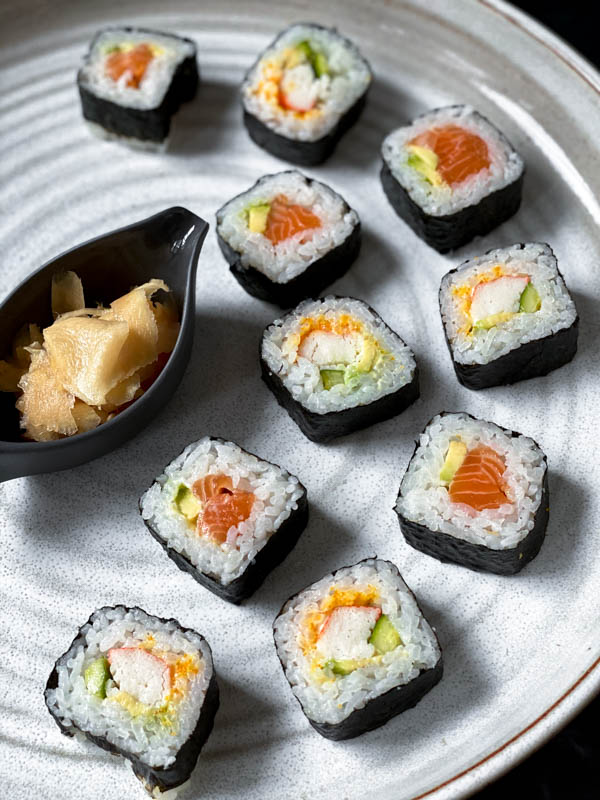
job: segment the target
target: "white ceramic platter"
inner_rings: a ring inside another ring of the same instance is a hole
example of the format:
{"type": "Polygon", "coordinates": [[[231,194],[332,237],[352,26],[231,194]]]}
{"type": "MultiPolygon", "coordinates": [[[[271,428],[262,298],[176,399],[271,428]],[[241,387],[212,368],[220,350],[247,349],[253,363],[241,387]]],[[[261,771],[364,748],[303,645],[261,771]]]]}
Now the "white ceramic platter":
{"type": "Polygon", "coordinates": [[[414,349],[422,370],[422,400],[396,419],[323,447],[308,442],[259,380],[257,345],[262,327],[277,316],[277,310],[246,295],[230,275],[217,247],[213,226],[202,254],[198,278],[196,340],[187,376],[169,405],[144,433],[112,455],[69,472],[20,479],[1,486],[0,544],[0,784],[6,797],[106,800],[144,795],[127,764],[97,749],[62,737],[43,705],[43,688],[51,667],[94,608],[113,603],[135,604],[205,633],[212,646],[222,686],[222,706],[186,797],[234,800],[390,797],[446,799],[467,796],[532,751],[588,701],[600,685],[598,510],[598,302],[600,279],[599,75],[553,36],[504,3],[480,1],[279,3],[237,2],[27,2],[2,9],[0,64],[0,281],[3,295],[38,265],[74,244],[172,205],[183,205],[213,223],[216,209],[262,175],[287,166],[252,145],[242,125],[237,90],[244,71],[277,30],[295,19],[335,24],[358,43],[377,74],[366,112],[326,165],[306,171],[339,190],[361,215],[365,233],[361,258],[332,289],[368,300],[414,349]],[[327,742],[309,727],[289,690],[272,647],[271,622],[285,598],[322,574],[375,553],[396,563],[437,629],[446,655],[444,680],[417,706],[377,731],[346,743],[327,742]],[[518,577],[504,578],[439,563],[405,545],[392,508],[417,433],[441,409],[466,411],[535,437],[547,453],[550,466],[551,514],[546,542],[539,556],[518,577]],[[311,522],[293,553],[246,605],[238,609],[217,599],[176,568],[147,533],[137,513],[137,498],[163,466],[190,441],[208,433],[227,437],[296,473],[309,489],[311,522]],[[528,239],[551,242],[581,315],[580,348],[574,362],[542,379],[477,393],[462,388],[454,378],[436,307],[440,277],[459,261],[490,248],[528,239]],[[522,209],[512,221],[449,257],[438,256],[399,221],[387,203],[378,180],[380,142],[390,129],[430,107],[466,100],[504,130],[528,163],[522,209]],[[132,23],[192,36],[197,42],[203,83],[196,101],[177,116],[168,154],[140,154],[91,138],[81,120],[74,73],[94,30],[111,23],[132,23]]]}

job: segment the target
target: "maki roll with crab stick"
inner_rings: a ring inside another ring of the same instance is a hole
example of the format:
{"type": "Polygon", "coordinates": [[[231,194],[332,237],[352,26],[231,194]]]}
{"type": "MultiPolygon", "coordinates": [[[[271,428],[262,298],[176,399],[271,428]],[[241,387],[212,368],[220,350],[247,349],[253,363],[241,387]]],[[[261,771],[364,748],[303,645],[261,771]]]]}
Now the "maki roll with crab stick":
{"type": "Polygon", "coordinates": [[[92,133],[102,138],[119,140],[136,147],[147,149],[161,149],[168,137],[172,117],[182,104],[193,99],[196,93],[198,82],[196,47],[192,40],[170,34],[139,28],[115,27],[102,30],[94,37],[77,78],[83,115],[92,133]]]}
{"type": "Polygon", "coordinates": [[[470,106],[456,105],[431,111],[417,118],[413,122],[390,133],[384,141],[382,148],[383,163],[381,179],[384,190],[394,210],[428,245],[443,253],[466,244],[476,236],[485,235],[516,213],[520,205],[524,168],[523,160],[502,133],[470,106]]]}
{"type": "Polygon", "coordinates": [[[556,258],[551,248],[544,243],[526,243],[489,251],[484,255],[470,259],[443,277],[439,294],[440,308],[446,339],[458,380],[468,388],[479,389],[497,385],[511,384],[521,380],[545,375],[569,362],[576,354],[579,321],[576,309],[558,267],[556,258]]]}
{"type": "Polygon", "coordinates": [[[506,575],[517,573],[538,554],[543,542],[549,517],[549,497],[546,456],[533,439],[463,413],[442,413],[432,419],[421,435],[400,486],[396,507],[402,533],[411,546],[442,561],[457,563],[472,569],[506,575]]]}
{"type": "Polygon", "coordinates": [[[344,133],[355,123],[363,109],[372,77],[369,66],[354,44],[333,29],[310,23],[293,24],[282,32],[258,58],[245,77],[241,90],[245,124],[252,141],[279,158],[304,166],[320,164],[327,159],[344,133]]]}
{"type": "Polygon", "coordinates": [[[308,520],[307,492],[299,480],[284,469],[245,451],[234,443],[211,437],[205,437],[189,446],[169,464],[140,500],[141,515],[149,531],[179,568],[188,573],[203,586],[229,602],[239,604],[260,586],[270,571],[282,561],[294,547],[308,520]]]}
{"type": "Polygon", "coordinates": [[[189,779],[202,748],[212,730],[214,718],[219,705],[219,691],[210,647],[203,636],[190,629],[181,627],[176,620],[155,617],[136,607],[115,606],[98,609],[81,628],[68,649],[58,660],[48,679],[44,697],[49,711],[64,735],[71,736],[80,733],[100,747],[129,760],[135,774],[152,798],[174,798],[176,789],[189,779]]]}
{"type": "Polygon", "coordinates": [[[423,615],[414,596],[393,564],[379,559],[367,559],[352,566],[339,569],[298,593],[286,602],[274,622],[274,636],[277,652],[286,677],[310,724],[324,737],[336,740],[348,739],[380,726],[399,713],[414,706],[442,677],[442,654],[435,634],[423,615]]]}
{"type": "Polygon", "coordinates": [[[357,213],[337,194],[323,183],[307,178],[297,171],[289,171],[262,177],[252,188],[232,199],[217,214],[217,235],[219,244],[234,276],[249,294],[289,309],[307,297],[315,297],[332,282],[342,276],[358,256],[361,242],[361,227],[357,213]]]}
{"type": "Polygon", "coordinates": [[[391,330],[373,309],[358,299],[331,296],[314,301],[305,301],[292,311],[266,328],[262,338],[260,356],[263,379],[278,401],[309,439],[315,442],[325,442],[390,418],[402,412],[419,397],[418,369],[412,351],[395,332],[391,330]]]}

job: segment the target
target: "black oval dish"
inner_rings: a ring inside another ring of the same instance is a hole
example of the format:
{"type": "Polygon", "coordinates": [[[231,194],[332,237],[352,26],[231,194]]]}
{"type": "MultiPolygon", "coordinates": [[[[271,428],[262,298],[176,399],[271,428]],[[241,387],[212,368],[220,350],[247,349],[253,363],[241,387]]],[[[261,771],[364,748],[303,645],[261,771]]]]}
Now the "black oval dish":
{"type": "Polygon", "coordinates": [[[198,258],[209,226],[205,221],[184,208],[172,207],[141,221],[85,242],[50,261],[22,282],[0,306],[0,341],[8,348],[19,328],[28,322],[46,326],[52,323],[50,308],[51,279],[56,272],[73,270],[81,277],[88,304],[101,302],[107,305],[116,298],[152,278],[163,279],[170,288],[180,315],[181,327],[176,344],[163,371],[147,392],[112,420],[89,432],[49,442],[29,442],[21,440],[18,414],[13,393],[0,392],[0,481],[27,475],[68,469],[98,457],[114,449],[139,432],[168,400],[181,380],[191,352],[195,317],[195,283],[198,258]]]}

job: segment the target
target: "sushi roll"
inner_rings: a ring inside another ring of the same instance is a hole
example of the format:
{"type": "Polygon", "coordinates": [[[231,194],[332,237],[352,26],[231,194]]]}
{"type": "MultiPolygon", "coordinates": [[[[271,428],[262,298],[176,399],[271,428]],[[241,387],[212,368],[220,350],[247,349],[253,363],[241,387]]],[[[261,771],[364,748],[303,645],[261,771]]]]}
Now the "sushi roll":
{"type": "Polygon", "coordinates": [[[161,149],[169,134],[171,118],[183,103],[190,101],[196,94],[198,79],[195,43],[189,39],[147,29],[127,27],[106,28],[97,33],[78,73],[77,80],[83,115],[92,133],[102,138],[120,140],[135,147],[147,149],[161,149]]]}
{"type": "Polygon", "coordinates": [[[189,446],[169,464],[140,500],[141,515],[149,531],[179,568],[188,573],[203,586],[227,601],[238,604],[258,588],[271,570],[281,562],[294,547],[308,520],[307,492],[299,480],[284,469],[243,450],[235,443],[212,437],[205,437],[189,446]]]}
{"type": "Polygon", "coordinates": [[[262,337],[260,358],[263,379],[277,400],[311,441],[325,442],[395,416],[403,411],[419,397],[418,369],[412,352],[399,336],[365,303],[354,298],[329,296],[315,301],[304,301],[293,310],[267,327],[262,337]]]}
{"type": "Polygon", "coordinates": [[[115,606],[98,609],[81,628],[68,649],[58,660],[48,679],[44,695],[48,710],[63,733],[68,736],[82,734],[101,748],[130,760],[135,774],[152,798],[174,797],[172,790],[186,782],[194,769],[200,752],[210,733],[219,703],[219,691],[210,647],[204,638],[193,630],[181,627],[176,620],[155,617],[136,607],[115,606]]]}
{"type": "Polygon", "coordinates": [[[383,166],[381,172],[382,185],[390,203],[398,215],[429,245],[441,253],[460,247],[479,235],[485,235],[516,213],[520,205],[524,168],[523,160],[500,131],[470,106],[456,105],[431,111],[417,118],[409,125],[397,129],[387,136],[382,146],[383,166]]]}
{"type": "Polygon", "coordinates": [[[546,374],[570,361],[576,353],[579,321],[576,309],[558,267],[556,258],[551,248],[544,243],[527,243],[490,251],[485,255],[470,259],[443,277],[439,294],[440,310],[446,338],[457,377],[462,384],[472,389],[508,384],[546,374]]]}
{"type": "Polygon", "coordinates": [[[245,125],[252,140],[258,145],[281,159],[305,166],[319,164],[327,159],[344,133],[356,122],[365,105],[367,92],[372,79],[370,68],[354,44],[333,29],[310,23],[295,24],[281,32],[258,58],[245,77],[241,89],[245,125]]]}
{"type": "Polygon", "coordinates": [[[367,559],[352,566],[342,568],[326,576],[289,599],[282,608],[274,623],[274,637],[277,653],[290,686],[310,724],[324,737],[335,740],[352,738],[382,725],[399,713],[414,706],[442,677],[442,653],[435,634],[423,615],[414,596],[393,564],[379,559],[367,559]]]}
{"type": "Polygon", "coordinates": [[[249,294],[289,309],[307,297],[315,297],[332,282],[343,275],[358,256],[361,242],[361,228],[357,213],[349,207],[343,198],[321,182],[307,178],[297,171],[288,171],[262,177],[248,190],[229,201],[217,212],[217,235],[219,244],[234,276],[249,294]]]}
{"type": "Polygon", "coordinates": [[[508,575],[517,573],[538,554],[544,539],[549,515],[549,497],[546,456],[534,440],[490,422],[479,420],[466,413],[443,413],[433,418],[421,435],[400,486],[396,507],[402,533],[412,547],[445,562],[453,562],[476,570],[508,575]]]}

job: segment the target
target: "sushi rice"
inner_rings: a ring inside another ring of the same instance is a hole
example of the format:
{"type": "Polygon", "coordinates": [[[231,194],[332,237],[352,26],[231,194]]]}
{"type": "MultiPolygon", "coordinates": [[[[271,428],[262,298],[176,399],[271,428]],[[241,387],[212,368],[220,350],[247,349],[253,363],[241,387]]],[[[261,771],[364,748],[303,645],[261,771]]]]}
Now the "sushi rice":
{"type": "Polygon", "coordinates": [[[274,624],[275,644],[287,678],[306,715],[312,722],[337,724],[378,696],[396,687],[408,684],[418,676],[421,671],[435,667],[440,658],[440,649],[435,634],[419,610],[416,600],[391,562],[369,559],[353,566],[343,568],[321,579],[289,600],[282,609],[274,624]],[[308,622],[327,616],[319,611],[323,603],[333,592],[369,590],[374,596],[373,601],[390,620],[402,640],[401,645],[382,655],[366,659],[366,663],[346,675],[328,676],[314,664],[315,652],[302,646],[303,632],[308,622]]]}
{"type": "Polygon", "coordinates": [[[465,413],[455,413],[435,416],[420,437],[417,448],[402,481],[396,507],[399,514],[408,520],[426,527],[429,531],[439,531],[470,543],[484,546],[493,550],[515,548],[534,527],[536,514],[542,499],[544,479],[547,467],[543,452],[533,440],[523,435],[514,436],[493,423],[478,420],[465,413]],[[461,503],[451,502],[447,486],[439,477],[452,440],[463,441],[468,451],[480,445],[491,448],[503,459],[506,467],[503,477],[506,494],[510,501],[497,508],[489,508],[475,513],[461,503]]]}
{"type": "Polygon", "coordinates": [[[428,216],[444,216],[456,213],[466,207],[476,205],[492,192],[502,189],[517,180],[524,170],[523,160],[506,139],[494,126],[470,106],[457,105],[433,110],[415,119],[410,125],[396,129],[385,138],[382,147],[382,158],[393,176],[408,193],[410,197],[428,216]],[[435,186],[409,163],[411,153],[407,146],[416,137],[432,128],[454,124],[482,138],[487,146],[490,166],[467,178],[457,185],[451,187],[447,184],[435,186]]]}
{"type": "Polygon", "coordinates": [[[549,245],[539,243],[529,243],[491,251],[484,255],[467,260],[457,269],[450,272],[442,279],[440,291],[440,310],[454,361],[463,364],[487,364],[528,342],[544,338],[572,325],[577,317],[577,311],[557,267],[556,259],[549,245]],[[470,297],[474,288],[483,279],[489,280],[496,273],[503,275],[527,275],[540,296],[541,304],[540,309],[532,313],[516,313],[509,319],[487,329],[473,329],[468,307],[464,301],[465,296],[470,297]]]}
{"type": "Polygon", "coordinates": [[[308,142],[317,141],[332,131],[345,113],[351,108],[366,91],[370,84],[372,76],[368,65],[354,44],[332,29],[310,24],[296,24],[282,32],[261,55],[246,77],[242,86],[242,99],[245,110],[276,133],[295,140],[308,142]],[[279,98],[279,83],[285,70],[286,60],[293,49],[302,42],[308,42],[310,46],[326,56],[329,71],[319,76],[297,72],[296,83],[307,83],[302,88],[309,94],[314,105],[311,109],[303,112],[280,107],[279,98]]]}
{"type": "Polygon", "coordinates": [[[197,570],[216,579],[225,586],[241,576],[269,539],[298,507],[298,500],[305,494],[298,480],[283,469],[246,452],[234,443],[208,437],[187,446],[179,456],[166,467],[165,471],[145,493],[139,502],[143,519],[158,531],[167,544],[188,559],[197,570]],[[219,544],[205,536],[198,535],[197,531],[177,509],[175,499],[181,485],[189,487],[206,475],[224,475],[231,477],[234,490],[242,483],[255,495],[249,517],[230,529],[225,542],[219,544]]]}
{"type": "MultiPolygon", "coordinates": [[[[151,767],[164,768],[173,764],[180,749],[194,731],[213,672],[213,663],[209,648],[204,639],[192,631],[179,628],[174,620],[164,621],[152,616],[137,608],[116,607],[97,610],[83,628],[71,648],[57,664],[58,687],[46,690],[46,702],[52,714],[60,720],[62,727],[104,738],[114,745],[136,756],[151,767]],[[120,689],[112,678],[107,681],[105,698],[101,699],[88,691],[84,677],[85,669],[97,659],[105,656],[111,648],[147,648],[150,639],[153,649],[187,657],[197,666],[197,672],[190,675],[183,698],[176,704],[176,718],[164,721],[163,716],[150,713],[132,713],[118,701],[120,689]]],[[[169,797],[166,793],[162,793],[161,798],[169,797]]]]}
{"type": "Polygon", "coordinates": [[[359,221],[357,213],[346,204],[342,197],[321,182],[308,179],[297,171],[287,171],[264,176],[248,191],[235,197],[217,213],[217,231],[232,249],[241,254],[241,264],[245,267],[254,267],[275,283],[286,283],[305,271],[307,267],[344,242],[351,234],[359,221]],[[320,227],[309,232],[302,231],[274,245],[264,234],[248,230],[247,208],[263,203],[270,204],[276,196],[284,196],[289,203],[306,207],[322,221],[320,227]]]}
{"type": "Polygon", "coordinates": [[[416,368],[416,363],[411,350],[364,302],[354,299],[329,296],[317,301],[306,300],[283,319],[276,320],[264,333],[261,351],[263,360],[271,371],[279,377],[292,397],[310,411],[322,414],[370,404],[382,397],[395,392],[412,381],[416,368]],[[340,318],[349,318],[362,327],[364,337],[374,341],[377,355],[370,370],[350,381],[337,384],[326,390],[322,381],[320,366],[298,353],[302,328],[304,320],[318,317],[334,321],[340,318]]]}

